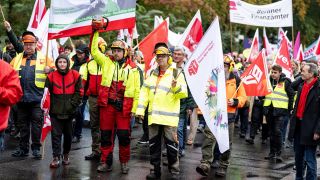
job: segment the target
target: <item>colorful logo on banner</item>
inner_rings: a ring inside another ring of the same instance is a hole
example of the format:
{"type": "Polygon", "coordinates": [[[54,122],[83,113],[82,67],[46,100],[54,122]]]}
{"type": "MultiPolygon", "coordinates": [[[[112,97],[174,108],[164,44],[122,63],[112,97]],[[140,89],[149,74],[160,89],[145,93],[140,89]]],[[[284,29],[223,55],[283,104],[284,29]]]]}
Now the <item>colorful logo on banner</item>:
{"type": "Polygon", "coordinates": [[[217,105],[218,103],[218,72],[214,72],[218,70],[212,70],[211,76],[208,81],[208,84],[206,92],[207,100],[206,98],[205,104],[209,107],[210,113],[210,118],[214,120],[214,126],[219,126],[224,129],[228,128],[228,126],[225,122],[225,124],[222,124],[222,114],[220,108],[219,110],[217,105]]]}

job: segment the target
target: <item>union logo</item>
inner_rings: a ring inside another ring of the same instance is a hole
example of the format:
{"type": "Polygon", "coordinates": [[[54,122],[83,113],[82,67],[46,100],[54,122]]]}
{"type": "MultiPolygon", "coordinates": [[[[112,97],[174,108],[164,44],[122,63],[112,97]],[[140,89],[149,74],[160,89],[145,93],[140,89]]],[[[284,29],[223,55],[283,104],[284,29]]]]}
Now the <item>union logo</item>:
{"type": "Polygon", "coordinates": [[[198,62],[196,60],[192,60],[188,69],[189,75],[191,76],[197,74],[197,73],[199,66],[198,62]]]}

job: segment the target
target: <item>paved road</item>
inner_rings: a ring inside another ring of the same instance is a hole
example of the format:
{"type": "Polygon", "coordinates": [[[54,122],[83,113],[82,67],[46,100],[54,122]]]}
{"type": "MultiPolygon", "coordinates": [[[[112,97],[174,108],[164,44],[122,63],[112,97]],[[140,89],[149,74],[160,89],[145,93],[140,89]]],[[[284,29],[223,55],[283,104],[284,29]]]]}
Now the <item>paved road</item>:
{"type": "MultiPolygon", "coordinates": [[[[118,159],[118,146],[115,147],[113,172],[107,173],[97,173],[96,168],[99,162],[85,161],[83,157],[91,152],[90,142],[91,144],[90,129],[84,128],[83,135],[84,136],[79,144],[73,144],[71,154],[70,152],[71,163],[69,166],[61,167],[57,169],[50,169],[48,164],[52,161],[51,150],[51,137],[48,136],[45,147],[45,155],[43,160],[36,160],[32,159],[32,155],[26,158],[17,158],[11,157],[11,152],[14,150],[17,140],[11,137],[6,137],[6,150],[0,154],[0,179],[24,179],[28,180],[67,179],[79,179],[83,180],[90,179],[110,179],[137,180],[144,179],[151,167],[149,163],[148,146],[137,145],[137,141],[142,133],[142,128],[135,128],[132,135],[133,139],[131,143],[131,159],[129,163],[130,170],[128,175],[122,175],[118,159]]],[[[268,154],[269,149],[268,145],[262,145],[260,139],[256,137],[256,143],[253,145],[247,145],[244,139],[240,139],[236,128],[235,136],[235,140],[232,151],[231,164],[225,178],[216,178],[214,175],[214,169],[211,170],[209,177],[205,178],[201,177],[195,170],[201,158],[201,144],[203,137],[201,133],[198,133],[195,142],[194,146],[187,146],[186,155],[180,161],[181,174],[179,179],[189,179],[193,180],[204,179],[228,179],[232,180],[243,179],[287,179],[285,180],[294,179],[293,160],[292,150],[288,149],[284,149],[283,158],[285,162],[277,163],[266,161],[263,157],[268,154]]],[[[167,166],[164,166],[162,172],[162,179],[168,179],[167,166]]]]}

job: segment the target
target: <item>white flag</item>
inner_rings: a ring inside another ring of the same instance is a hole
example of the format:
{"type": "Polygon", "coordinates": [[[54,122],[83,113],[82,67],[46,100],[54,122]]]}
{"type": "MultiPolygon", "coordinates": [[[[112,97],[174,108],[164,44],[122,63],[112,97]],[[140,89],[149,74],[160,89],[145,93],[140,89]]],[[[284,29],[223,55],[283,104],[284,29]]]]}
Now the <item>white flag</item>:
{"type": "Polygon", "coordinates": [[[36,0],[34,6],[31,17],[30,18],[27,30],[30,31],[34,32],[38,27],[43,18],[46,13],[45,0],[36,0]]]}
{"type": "Polygon", "coordinates": [[[209,128],[216,138],[219,145],[220,152],[224,152],[229,149],[228,117],[227,116],[227,106],[226,89],[224,68],[222,47],[221,36],[218,18],[215,19],[200,42],[184,68],[187,82],[191,92],[202,113],[209,128]]]}
{"type": "Polygon", "coordinates": [[[48,57],[52,58],[54,61],[58,54],[58,49],[56,40],[49,40],[49,43],[48,40],[48,32],[50,9],[48,9],[45,15],[39,25],[38,28],[33,31],[34,33],[38,38],[37,47],[42,53],[42,54],[46,55],[47,51],[47,44],[49,45],[48,48],[48,57]]]}

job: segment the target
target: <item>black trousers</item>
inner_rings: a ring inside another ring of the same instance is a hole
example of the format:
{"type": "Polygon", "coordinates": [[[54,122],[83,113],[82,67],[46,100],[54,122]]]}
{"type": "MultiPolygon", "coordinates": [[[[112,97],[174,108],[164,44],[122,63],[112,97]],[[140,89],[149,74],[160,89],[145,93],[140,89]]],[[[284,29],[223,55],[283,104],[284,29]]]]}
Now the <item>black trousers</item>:
{"type": "Polygon", "coordinates": [[[88,98],[86,95],[84,98],[83,96],[82,104],[79,108],[78,106],[77,112],[75,118],[75,122],[73,136],[79,138],[81,138],[82,134],[82,131],[84,119],[84,114],[85,108],[88,98]]]}
{"type": "Polygon", "coordinates": [[[145,111],[143,122],[142,126],[143,128],[143,134],[144,132],[143,136],[147,137],[149,140],[149,136],[148,123],[148,105],[145,111]]]}
{"type": "Polygon", "coordinates": [[[9,120],[8,125],[8,129],[10,130],[9,133],[13,127],[15,127],[17,131],[18,129],[18,132],[20,128],[19,126],[20,124],[18,122],[18,114],[17,105],[14,105],[11,107],[9,120]]]}
{"type": "Polygon", "coordinates": [[[20,138],[19,147],[26,152],[30,151],[29,150],[30,130],[31,132],[31,138],[32,142],[31,147],[32,150],[40,150],[41,145],[40,141],[43,123],[43,112],[40,107],[40,103],[19,103],[18,106],[18,119],[17,119],[19,124],[18,126],[20,129],[20,138]]]}
{"type": "Polygon", "coordinates": [[[241,124],[240,125],[240,130],[241,134],[242,134],[246,135],[248,127],[248,121],[249,111],[249,107],[243,107],[238,109],[238,113],[240,120],[241,124]]]}
{"type": "Polygon", "coordinates": [[[270,133],[270,153],[276,154],[279,155],[281,154],[282,142],[282,137],[281,130],[285,116],[274,116],[270,115],[271,113],[267,116],[267,122],[269,127],[270,133]]]}
{"type": "Polygon", "coordinates": [[[72,139],[72,118],[66,119],[58,119],[53,115],[51,116],[52,130],[51,135],[52,143],[53,157],[60,157],[61,155],[61,148],[62,134],[63,136],[63,154],[67,154],[70,152],[72,139]]]}
{"type": "Polygon", "coordinates": [[[177,132],[177,127],[172,127],[163,125],[153,124],[149,126],[149,132],[150,138],[149,142],[150,152],[151,157],[150,158],[150,162],[154,167],[155,173],[158,174],[161,172],[161,157],[162,137],[164,140],[164,144],[166,145],[167,151],[167,155],[169,172],[172,173],[178,174],[180,171],[179,167],[178,150],[179,152],[178,142],[175,142],[175,138],[174,136],[177,132]]]}
{"type": "Polygon", "coordinates": [[[250,137],[254,139],[256,134],[257,134],[257,130],[262,126],[262,139],[264,140],[268,138],[269,136],[269,129],[267,124],[263,124],[263,101],[258,100],[254,100],[254,103],[252,109],[251,123],[250,132],[250,137]]]}

